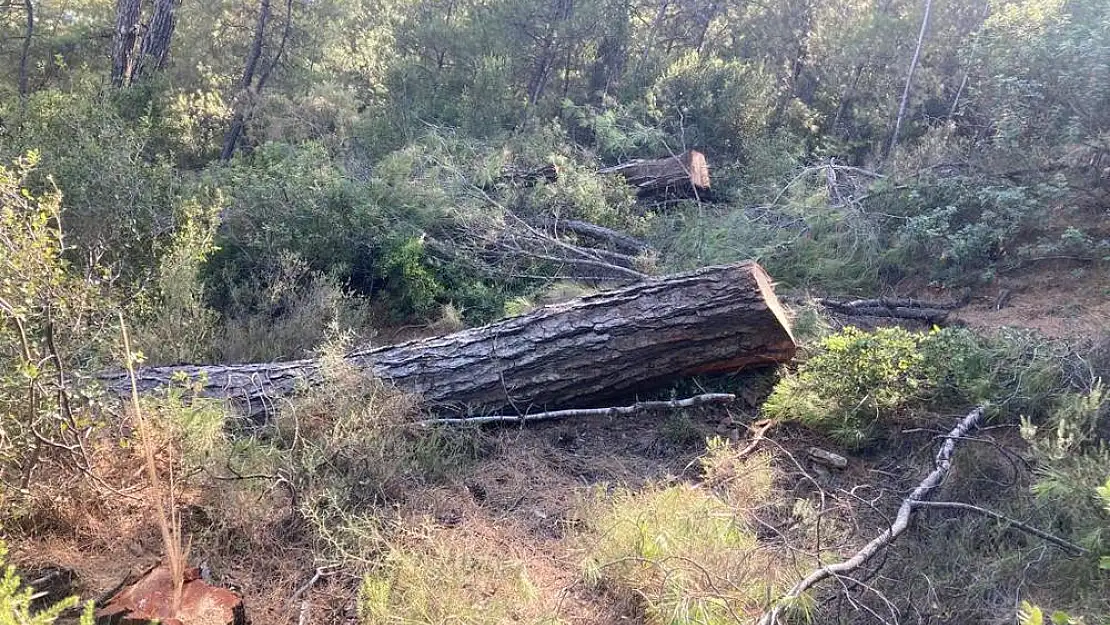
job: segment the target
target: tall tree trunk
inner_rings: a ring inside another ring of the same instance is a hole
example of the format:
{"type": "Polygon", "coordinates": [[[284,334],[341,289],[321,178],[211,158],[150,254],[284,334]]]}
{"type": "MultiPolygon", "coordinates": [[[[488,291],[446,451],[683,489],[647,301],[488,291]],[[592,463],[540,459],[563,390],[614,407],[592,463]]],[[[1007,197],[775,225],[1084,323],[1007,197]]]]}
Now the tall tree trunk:
{"type": "Polygon", "coordinates": [[[33,0],[24,0],[26,19],[25,35],[21,51],[18,80],[18,86],[21,103],[25,102],[28,94],[28,68],[30,48],[32,39],[34,32],[35,18],[33,0]]]}
{"type": "Polygon", "coordinates": [[[244,130],[248,114],[256,95],[253,84],[264,46],[265,34],[271,15],[271,7],[270,0],[260,0],[259,16],[255,28],[254,37],[245,62],[243,74],[240,81],[237,107],[220,156],[221,161],[229,161],[233,155],[244,130]]]}
{"type": "Polygon", "coordinates": [[[111,82],[114,87],[121,87],[129,82],[133,67],[135,48],[139,32],[140,0],[118,0],[117,5],[111,74],[111,82]]]}
{"type": "Polygon", "coordinates": [[[697,0],[694,3],[695,20],[697,31],[693,42],[695,51],[699,53],[702,52],[709,29],[719,10],[719,5],[715,2],[711,2],[703,9],[699,8],[697,0]]]}
{"type": "Polygon", "coordinates": [[[649,27],[644,43],[644,47],[635,70],[637,74],[641,72],[651,52],[655,47],[655,36],[665,17],[670,4],[670,0],[662,0],[658,10],[649,27]]]}
{"type": "Polygon", "coordinates": [[[564,36],[565,23],[569,21],[574,9],[573,0],[553,0],[553,14],[543,44],[542,49],[528,86],[528,98],[521,122],[522,126],[526,124],[546,89],[552,71],[555,67],[560,50],[559,46],[564,36]]]}
{"type": "Polygon", "coordinates": [[[153,14],[140,46],[140,51],[131,78],[132,82],[139,78],[148,70],[159,70],[163,68],[167,60],[172,39],[176,24],[176,11],[178,0],[155,0],[153,14]]]}
{"type": "Polygon", "coordinates": [[[931,8],[932,0],[925,0],[924,13],[914,53],[908,70],[907,77],[896,120],[888,154],[892,154],[896,148],[912,85],[913,76],[917,66],[926,36],[931,8]]]}

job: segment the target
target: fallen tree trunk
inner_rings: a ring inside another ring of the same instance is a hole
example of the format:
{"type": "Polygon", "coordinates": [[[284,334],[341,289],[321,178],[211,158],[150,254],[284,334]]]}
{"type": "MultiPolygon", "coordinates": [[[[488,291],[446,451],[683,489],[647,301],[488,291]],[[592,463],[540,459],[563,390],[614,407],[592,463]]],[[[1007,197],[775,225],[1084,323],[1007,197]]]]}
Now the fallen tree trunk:
{"type": "Polygon", "coordinates": [[[693,150],[688,150],[680,155],[650,160],[638,159],[599,170],[600,174],[621,174],[629,184],[637,189],[637,193],[642,196],[660,193],[673,193],[681,195],[697,195],[710,189],[709,171],[705,156],[701,153],[693,150]]]}
{"type": "MultiPolygon", "coordinates": [[[[450,335],[379,348],[353,351],[346,358],[354,367],[418,395],[436,412],[462,415],[507,410],[523,413],[554,407],[578,407],[652,387],[679,377],[789,361],[796,349],[785,313],[773,291],[770,279],[758,264],[747,262],[648,280],[626,287],[540,309],[532,313],[450,335]]],[[[270,411],[276,399],[323,380],[318,361],[300,360],[276,363],[143,368],[137,376],[141,393],[169,386],[183,375],[198,384],[201,395],[232,399],[253,416],[270,411]]],[[[116,393],[127,394],[129,381],[125,372],[102,376],[102,380],[116,393]]]]}

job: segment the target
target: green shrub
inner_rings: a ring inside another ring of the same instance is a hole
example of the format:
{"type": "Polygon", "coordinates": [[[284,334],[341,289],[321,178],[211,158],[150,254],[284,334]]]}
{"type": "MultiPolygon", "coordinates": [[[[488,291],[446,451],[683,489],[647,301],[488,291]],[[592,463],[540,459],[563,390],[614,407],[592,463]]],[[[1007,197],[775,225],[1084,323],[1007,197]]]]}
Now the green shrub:
{"type": "MultiPolygon", "coordinates": [[[[0,565],[3,569],[3,574],[0,578],[0,625],[51,625],[57,622],[62,614],[79,604],[79,598],[74,595],[40,611],[31,611],[34,598],[34,589],[30,587],[22,587],[22,583],[13,566],[6,564],[7,546],[0,540],[0,565]]],[[[82,625],[94,625],[94,603],[90,600],[86,605],[79,622],[82,625]]]]}
{"type": "MultiPolygon", "coordinates": [[[[775,581],[774,562],[758,549],[756,538],[734,508],[709,492],[686,485],[635,492],[620,489],[604,497],[600,495],[588,504],[585,516],[587,529],[583,538],[586,556],[583,566],[586,582],[638,598],[646,615],[646,621],[653,625],[722,625],[736,622],[737,614],[758,614],[775,581]]],[[[769,481],[756,480],[757,484],[769,485],[769,481]]]]}
{"type": "Polygon", "coordinates": [[[882,328],[869,332],[849,327],[823,339],[812,356],[803,362],[796,372],[788,373],[777,385],[763,407],[764,413],[773,418],[797,420],[822,430],[846,445],[858,447],[868,442],[882,423],[897,416],[899,412],[929,402],[952,405],[982,402],[994,396],[996,383],[988,349],[972,332],[961,329],[935,329],[929,332],[912,332],[899,327],[882,328]]]}
{"type": "Polygon", "coordinates": [[[851,326],[822,340],[818,353],[804,362],[795,373],[787,375],[776,387],[762,408],[770,418],[793,419],[822,429],[846,444],[857,446],[866,442],[878,422],[922,397],[927,383],[924,373],[921,345],[924,335],[899,328],[882,328],[873,332],[865,332],[851,326]]]}

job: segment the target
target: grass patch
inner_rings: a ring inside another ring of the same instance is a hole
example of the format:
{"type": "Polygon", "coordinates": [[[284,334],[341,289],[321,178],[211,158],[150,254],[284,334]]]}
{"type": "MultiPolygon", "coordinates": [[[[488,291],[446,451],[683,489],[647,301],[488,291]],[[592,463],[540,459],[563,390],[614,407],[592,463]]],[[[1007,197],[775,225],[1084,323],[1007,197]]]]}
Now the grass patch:
{"type": "Polygon", "coordinates": [[[447,529],[428,525],[395,541],[381,559],[381,564],[363,578],[358,602],[360,621],[366,625],[410,625],[432,623],[448,623],[462,625],[496,623],[517,623],[533,625],[556,625],[562,622],[547,609],[540,590],[531,578],[524,563],[503,552],[498,545],[447,529]]]}
{"type": "Polygon", "coordinates": [[[639,492],[620,489],[608,497],[596,496],[586,504],[587,528],[582,537],[585,553],[582,572],[586,582],[601,590],[627,596],[642,608],[646,622],[657,625],[716,624],[747,622],[757,617],[773,592],[777,569],[771,555],[760,550],[756,537],[734,507],[706,489],[682,484],[663,488],[656,487],[639,492]]]}

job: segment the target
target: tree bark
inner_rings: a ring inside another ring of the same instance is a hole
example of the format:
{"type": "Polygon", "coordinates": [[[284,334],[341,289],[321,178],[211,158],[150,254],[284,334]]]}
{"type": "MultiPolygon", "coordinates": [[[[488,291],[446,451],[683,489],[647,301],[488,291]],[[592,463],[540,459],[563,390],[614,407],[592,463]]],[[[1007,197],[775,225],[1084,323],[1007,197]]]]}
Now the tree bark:
{"type": "Polygon", "coordinates": [[[131,78],[132,82],[141,77],[146,70],[160,70],[165,66],[176,24],[176,11],[178,0],[155,0],[153,14],[140,46],[140,51],[131,78]]]}
{"type": "Polygon", "coordinates": [[[897,144],[910,93],[913,78],[921,53],[927,31],[931,8],[932,0],[925,0],[924,13],[914,53],[908,71],[904,90],[902,95],[889,150],[889,154],[893,154],[897,144]]]}
{"type": "MultiPolygon", "coordinates": [[[[651,388],[680,377],[785,362],[792,358],[796,349],[785,312],[774,293],[771,280],[758,264],[747,262],[643,281],[634,285],[537,310],[533,313],[445,336],[348,353],[347,361],[359,370],[416,394],[433,410],[451,415],[483,414],[493,411],[529,412],[551,408],[589,406],[651,388]]],[[[139,372],[138,385],[143,393],[169,386],[182,373],[199,384],[201,395],[232,399],[253,416],[269,412],[275,400],[302,387],[319,383],[323,378],[318,361],[302,360],[288,362],[218,366],[147,367],[139,372]]],[[[126,393],[129,383],[126,373],[113,373],[101,378],[113,392],[126,393]]]]}
{"type": "Polygon", "coordinates": [[[118,0],[117,5],[113,52],[113,62],[111,72],[111,81],[114,87],[123,87],[130,79],[134,61],[133,56],[139,30],[140,0],[118,0]]]}
{"type": "Polygon", "coordinates": [[[239,100],[232,124],[225,138],[224,146],[221,151],[220,160],[225,162],[230,160],[234,153],[246,125],[249,110],[256,94],[253,84],[265,41],[265,34],[271,15],[271,5],[270,0],[260,0],[259,16],[255,28],[254,37],[245,62],[243,75],[240,82],[239,100]]]}
{"type": "Polygon", "coordinates": [[[618,174],[623,176],[629,184],[637,189],[637,193],[642,196],[671,192],[678,194],[696,194],[706,191],[710,188],[709,169],[704,155],[698,151],[690,150],[676,156],[651,160],[638,159],[600,170],[600,174],[618,174]]]}
{"type": "Polygon", "coordinates": [[[22,46],[20,60],[18,79],[18,87],[21,104],[24,103],[28,95],[28,67],[31,43],[34,32],[35,18],[33,0],[24,0],[25,16],[26,21],[25,32],[25,37],[22,46]]]}

